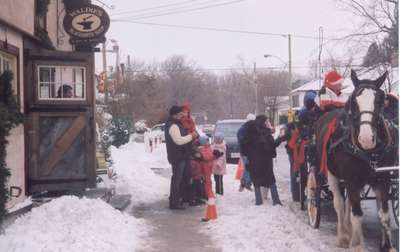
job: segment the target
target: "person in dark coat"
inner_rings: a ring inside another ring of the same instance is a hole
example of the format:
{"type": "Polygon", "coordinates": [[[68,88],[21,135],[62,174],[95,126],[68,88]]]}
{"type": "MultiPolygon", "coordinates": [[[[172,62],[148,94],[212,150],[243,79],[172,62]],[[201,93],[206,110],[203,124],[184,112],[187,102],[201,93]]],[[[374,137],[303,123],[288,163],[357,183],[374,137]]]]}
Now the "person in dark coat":
{"type": "Polygon", "coordinates": [[[261,193],[261,187],[266,187],[270,189],[273,203],[273,205],[282,205],[277,191],[276,182],[273,170],[273,160],[276,156],[276,147],[280,144],[283,139],[279,138],[275,141],[271,133],[271,129],[267,127],[267,117],[264,115],[258,115],[254,121],[248,123],[247,127],[246,138],[242,147],[245,151],[249,160],[249,171],[255,189],[256,205],[260,205],[263,204],[261,193]]]}
{"type": "Polygon", "coordinates": [[[390,120],[397,125],[399,124],[399,100],[397,96],[393,94],[390,93],[385,96],[384,107],[384,111],[383,113],[386,118],[390,120]]]}
{"type": "MultiPolygon", "coordinates": [[[[168,160],[172,167],[172,172],[170,192],[169,203],[169,209],[182,209],[186,208],[182,205],[181,199],[182,197],[182,183],[185,173],[186,168],[188,167],[187,163],[189,159],[188,157],[189,153],[188,153],[186,145],[197,137],[197,133],[188,134],[181,124],[180,121],[183,115],[181,107],[177,106],[172,106],[170,110],[170,117],[167,122],[165,128],[165,134],[167,153],[168,160]]],[[[190,186],[185,186],[186,189],[190,186]]]]}
{"type": "Polygon", "coordinates": [[[249,190],[250,191],[252,191],[251,183],[252,185],[251,179],[249,173],[249,167],[248,169],[249,164],[246,152],[246,139],[247,127],[252,124],[256,117],[254,114],[249,113],[246,118],[247,122],[242,125],[239,129],[237,133],[237,138],[238,140],[240,153],[242,162],[243,162],[245,169],[242,176],[240,180],[240,183],[239,192],[242,192],[245,188],[249,190]]]}

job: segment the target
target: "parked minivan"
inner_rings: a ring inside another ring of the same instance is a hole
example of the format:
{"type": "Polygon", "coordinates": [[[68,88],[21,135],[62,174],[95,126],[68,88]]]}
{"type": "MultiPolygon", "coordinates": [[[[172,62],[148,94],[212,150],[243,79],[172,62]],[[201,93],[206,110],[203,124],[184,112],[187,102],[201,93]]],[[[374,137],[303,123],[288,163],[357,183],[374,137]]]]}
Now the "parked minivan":
{"type": "Polygon", "coordinates": [[[215,128],[214,135],[219,134],[223,135],[226,143],[227,149],[226,154],[227,162],[230,163],[237,163],[240,157],[239,146],[239,144],[237,138],[237,133],[239,129],[246,121],[247,120],[241,119],[226,119],[228,120],[223,120],[217,121],[215,128]]]}

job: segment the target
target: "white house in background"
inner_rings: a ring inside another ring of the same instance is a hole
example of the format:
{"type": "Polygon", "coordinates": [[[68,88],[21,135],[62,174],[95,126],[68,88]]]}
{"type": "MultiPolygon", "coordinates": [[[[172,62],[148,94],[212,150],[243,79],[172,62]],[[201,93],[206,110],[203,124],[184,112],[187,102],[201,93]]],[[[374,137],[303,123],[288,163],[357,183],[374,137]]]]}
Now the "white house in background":
{"type": "MultiPolygon", "coordinates": [[[[291,91],[292,98],[293,110],[299,110],[303,106],[303,102],[304,96],[306,91],[311,90],[319,91],[323,84],[323,80],[314,80],[309,82],[291,91]]],[[[389,72],[388,77],[384,84],[381,88],[387,92],[391,86],[390,92],[399,95],[399,71],[398,67],[394,68],[391,68],[389,72]]],[[[287,96],[286,99],[282,99],[278,102],[277,106],[277,110],[275,118],[278,118],[282,115],[287,115],[289,106],[289,99],[287,96]]],[[[374,79],[378,78],[382,74],[377,71],[370,71],[361,73],[358,70],[359,79],[374,79]]],[[[344,86],[343,93],[349,97],[354,89],[354,87],[350,78],[345,78],[343,86],[344,86]]],[[[275,124],[279,123],[279,119],[275,120],[275,124]]]]}
{"type": "MultiPolygon", "coordinates": [[[[313,80],[291,91],[293,107],[294,110],[299,109],[303,106],[303,101],[305,93],[309,90],[319,91],[323,84],[323,80],[313,80]]],[[[399,75],[399,70],[396,66],[396,68],[391,68],[389,72],[388,77],[384,84],[382,88],[386,93],[389,89],[389,86],[391,86],[391,93],[394,93],[398,95],[399,75]]],[[[363,73],[358,72],[358,79],[376,79],[382,74],[377,71],[369,71],[367,72],[361,72],[363,73]]],[[[345,88],[342,91],[344,95],[349,96],[353,92],[354,88],[350,77],[344,79],[343,87],[345,88]]]]}

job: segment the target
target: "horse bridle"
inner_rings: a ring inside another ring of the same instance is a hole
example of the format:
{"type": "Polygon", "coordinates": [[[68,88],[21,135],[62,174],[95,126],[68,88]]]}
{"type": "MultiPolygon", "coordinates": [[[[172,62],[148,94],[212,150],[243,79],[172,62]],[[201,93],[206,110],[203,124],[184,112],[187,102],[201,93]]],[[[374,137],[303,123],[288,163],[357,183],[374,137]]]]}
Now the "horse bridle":
{"type": "MultiPolygon", "coordinates": [[[[358,96],[364,89],[369,88],[379,92],[379,88],[378,90],[375,85],[369,84],[359,84],[361,85],[357,87],[357,89],[352,95],[349,100],[350,105],[348,113],[349,117],[352,122],[350,125],[350,130],[351,140],[353,144],[354,145],[358,145],[358,142],[355,137],[356,133],[356,129],[357,125],[359,129],[363,124],[370,125],[372,128],[376,137],[378,137],[377,134],[377,130],[379,125],[382,120],[382,113],[380,113],[381,108],[377,110],[376,107],[374,111],[361,111],[356,114],[354,111],[354,98],[358,96]],[[364,114],[370,114],[372,117],[371,121],[367,121],[365,120],[361,121],[361,116],[364,114]],[[378,120],[374,120],[374,116],[378,118],[378,120]]],[[[376,150],[371,150],[369,151],[365,151],[368,152],[373,152],[376,150]]]]}
{"type": "Polygon", "coordinates": [[[358,116],[354,116],[353,105],[353,99],[361,93],[364,89],[369,88],[378,91],[376,87],[374,85],[368,84],[361,84],[357,91],[352,95],[350,100],[349,100],[351,107],[349,111],[350,117],[355,124],[360,127],[360,126],[364,124],[371,125],[372,128],[376,129],[378,124],[380,120],[373,120],[373,119],[376,115],[376,113],[379,119],[380,119],[379,112],[375,111],[361,111],[356,115],[358,116]],[[372,118],[371,121],[361,120],[363,114],[370,114],[372,118]],[[361,119],[360,120],[357,120],[357,119],[361,119]]]}

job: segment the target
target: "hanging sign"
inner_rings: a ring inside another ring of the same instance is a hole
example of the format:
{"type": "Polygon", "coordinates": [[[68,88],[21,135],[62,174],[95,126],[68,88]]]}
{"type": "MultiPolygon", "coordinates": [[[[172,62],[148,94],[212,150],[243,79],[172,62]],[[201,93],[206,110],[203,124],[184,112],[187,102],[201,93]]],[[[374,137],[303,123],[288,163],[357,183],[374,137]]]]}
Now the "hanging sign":
{"type": "Polygon", "coordinates": [[[84,5],[68,10],[64,18],[63,22],[64,30],[71,36],[70,42],[73,44],[90,44],[94,46],[97,44],[105,41],[105,34],[109,27],[110,23],[110,19],[107,13],[101,7],[89,4],[84,5]]]}

